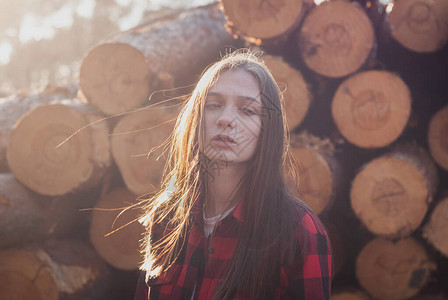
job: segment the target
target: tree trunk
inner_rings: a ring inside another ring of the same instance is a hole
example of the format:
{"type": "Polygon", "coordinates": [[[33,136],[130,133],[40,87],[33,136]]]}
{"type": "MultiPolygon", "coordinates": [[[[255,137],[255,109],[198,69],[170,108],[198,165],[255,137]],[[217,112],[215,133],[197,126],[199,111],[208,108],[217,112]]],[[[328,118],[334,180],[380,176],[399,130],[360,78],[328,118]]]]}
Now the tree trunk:
{"type": "Polygon", "coordinates": [[[103,259],[116,268],[122,270],[133,270],[138,268],[143,258],[139,250],[141,250],[139,241],[143,238],[144,228],[137,220],[142,213],[140,206],[132,207],[132,205],[137,203],[137,197],[128,190],[123,188],[118,188],[103,196],[96,206],[93,211],[90,229],[90,241],[103,259]],[[127,210],[123,209],[130,208],[127,210]]]}
{"type": "Polygon", "coordinates": [[[55,100],[66,99],[70,99],[76,96],[77,86],[53,87],[49,86],[45,90],[35,93],[21,94],[9,97],[8,99],[0,103],[0,115],[2,116],[0,119],[0,173],[6,173],[10,171],[7,162],[6,155],[10,137],[14,125],[20,118],[24,114],[28,111],[42,104],[48,103],[55,100]]]}
{"type": "Polygon", "coordinates": [[[246,40],[258,44],[266,42],[274,41],[287,36],[298,26],[304,15],[313,5],[313,2],[308,0],[289,0],[285,1],[273,0],[247,0],[243,1],[235,0],[221,0],[221,6],[226,16],[227,21],[226,25],[231,33],[240,36],[246,40]]]}
{"type": "Polygon", "coordinates": [[[9,249],[0,252],[0,299],[22,299],[37,300],[42,299],[49,300],[102,299],[109,288],[110,271],[106,265],[87,243],[74,240],[66,240],[62,241],[49,241],[41,245],[36,245],[22,249],[9,249]]]}
{"type": "Polygon", "coordinates": [[[412,233],[421,224],[434,195],[438,180],[436,168],[429,155],[424,149],[414,145],[402,145],[390,153],[379,157],[364,165],[358,173],[352,183],[350,195],[352,207],[356,215],[373,234],[389,237],[405,237],[412,233]]]}
{"type": "Polygon", "coordinates": [[[377,148],[387,146],[397,139],[402,133],[408,121],[411,110],[411,96],[410,91],[406,84],[396,75],[386,71],[366,71],[351,76],[342,83],[337,90],[333,98],[332,107],[332,115],[337,127],[343,136],[352,143],[363,148],[377,148]]]}
{"type": "Polygon", "coordinates": [[[12,132],[8,149],[8,162],[12,172],[24,185],[41,194],[53,196],[65,194],[74,190],[93,186],[97,184],[111,165],[108,130],[107,125],[104,121],[88,125],[101,118],[87,106],[71,102],[60,102],[62,103],[43,105],[38,107],[25,114],[18,122],[12,132]],[[83,129],[61,145],[59,145],[79,129],[83,129]]]}
{"type": "Polygon", "coordinates": [[[432,212],[429,222],[425,226],[423,230],[423,237],[432,245],[445,256],[448,257],[448,217],[447,219],[448,211],[448,195],[439,202],[432,212]]]}
{"type": "Polygon", "coordinates": [[[428,136],[429,149],[434,160],[444,169],[448,172],[448,105],[438,111],[431,119],[429,127],[428,136]]]}
{"type": "Polygon", "coordinates": [[[356,276],[360,285],[375,299],[407,299],[417,294],[425,285],[430,277],[430,273],[435,269],[435,265],[430,260],[425,250],[422,245],[412,238],[403,239],[396,242],[392,242],[382,238],[376,238],[368,243],[361,251],[358,256],[356,262],[356,276]]]}
{"type": "Polygon", "coordinates": [[[286,170],[288,187],[294,195],[305,202],[316,214],[320,214],[330,207],[335,196],[339,181],[341,178],[341,169],[334,157],[334,147],[329,140],[322,140],[305,132],[298,135],[291,136],[291,153],[293,157],[293,163],[299,178],[294,178],[294,173],[290,173],[286,170]]]}
{"type": "Polygon", "coordinates": [[[401,0],[399,1],[394,1],[386,18],[387,22],[387,27],[391,36],[403,46],[409,50],[421,53],[425,53],[434,52],[444,47],[448,40],[448,3],[443,0],[401,0]]]}
{"type": "Polygon", "coordinates": [[[80,214],[78,210],[84,200],[78,202],[80,195],[73,195],[61,197],[48,197],[36,194],[26,188],[16,180],[13,174],[0,174],[0,248],[18,246],[48,239],[52,237],[63,237],[73,232],[74,228],[79,232],[82,226],[80,214]]]}
{"type": "Polygon", "coordinates": [[[212,62],[218,59],[226,48],[235,46],[236,42],[224,28],[225,18],[216,5],[203,6],[178,14],[165,16],[148,24],[144,24],[125,32],[118,34],[107,41],[93,48],[82,61],[79,80],[80,90],[80,96],[86,101],[105,113],[111,115],[122,113],[141,106],[147,102],[151,93],[163,89],[177,88],[194,83],[205,67],[212,62]]]}
{"type": "Polygon", "coordinates": [[[352,289],[354,290],[341,291],[332,293],[331,298],[333,300],[370,300],[370,297],[360,290],[356,290],[352,289]]]}
{"type": "MultiPolygon", "coordinates": [[[[307,83],[301,73],[286,63],[280,57],[274,56],[266,55],[262,57],[267,66],[278,84],[280,89],[282,92],[284,100],[286,117],[289,130],[292,130],[301,124],[307,113],[312,100],[312,95],[307,83]]],[[[280,113],[280,107],[278,111],[273,113],[280,113]]]]}
{"type": "Polygon", "coordinates": [[[129,190],[138,195],[156,192],[160,187],[161,177],[165,164],[166,158],[163,154],[163,145],[168,139],[173,129],[178,112],[178,108],[171,108],[160,106],[146,109],[130,114],[122,118],[114,128],[111,140],[112,155],[119,169],[125,183],[129,190]]]}
{"type": "Polygon", "coordinates": [[[366,63],[376,47],[373,27],[364,10],[357,3],[346,1],[326,1],[318,6],[314,7],[305,18],[298,35],[298,44],[302,58],[307,66],[313,71],[321,75],[334,78],[348,75],[358,70],[366,63]]]}

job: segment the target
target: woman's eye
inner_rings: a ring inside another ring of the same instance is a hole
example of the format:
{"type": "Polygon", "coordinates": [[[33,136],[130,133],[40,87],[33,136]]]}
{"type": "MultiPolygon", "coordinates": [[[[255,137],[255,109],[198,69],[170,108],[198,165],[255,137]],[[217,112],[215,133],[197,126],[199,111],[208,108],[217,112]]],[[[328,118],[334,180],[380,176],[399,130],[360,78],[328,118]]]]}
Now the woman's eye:
{"type": "Polygon", "coordinates": [[[252,115],[256,114],[256,111],[250,108],[243,108],[242,111],[247,115],[252,115]]]}
{"type": "Polygon", "coordinates": [[[205,105],[206,107],[207,108],[212,109],[216,109],[220,107],[220,105],[216,103],[209,103],[205,105]]]}

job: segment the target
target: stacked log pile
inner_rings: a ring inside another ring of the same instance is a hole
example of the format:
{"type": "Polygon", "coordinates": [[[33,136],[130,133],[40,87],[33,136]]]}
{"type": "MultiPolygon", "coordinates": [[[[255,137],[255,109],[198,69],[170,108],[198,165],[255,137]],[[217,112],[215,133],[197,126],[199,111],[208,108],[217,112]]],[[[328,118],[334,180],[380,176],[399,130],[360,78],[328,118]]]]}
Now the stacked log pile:
{"type": "Polygon", "coordinates": [[[0,299],[132,299],[142,257],[138,245],[144,231],[138,221],[141,211],[139,201],[158,190],[166,156],[165,148],[181,104],[204,68],[231,48],[253,47],[264,51],[263,58],[282,89],[293,154],[300,177],[288,176],[288,187],[319,215],[328,229],[334,252],[333,299],[448,299],[448,125],[448,44],[448,0],[397,0],[384,5],[380,2],[333,0],[320,3],[304,0],[223,0],[217,4],[161,15],[144,24],[103,41],[86,53],[80,69],[79,86],[54,88],[39,92],[15,96],[0,102],[0,234],[0,299]]]}

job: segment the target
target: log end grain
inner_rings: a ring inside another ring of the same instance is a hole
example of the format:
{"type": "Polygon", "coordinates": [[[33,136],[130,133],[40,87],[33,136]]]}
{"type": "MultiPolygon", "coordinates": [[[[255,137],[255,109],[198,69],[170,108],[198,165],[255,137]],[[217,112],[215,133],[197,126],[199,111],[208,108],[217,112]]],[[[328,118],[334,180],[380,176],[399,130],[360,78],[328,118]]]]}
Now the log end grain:
{"type": "Polygon", "coordinates": [[[330,205],[333,194],[334,181],[332,172],[329,165],[323,156],[316,151],[313,150],[306,147],[292,147],[291,152],[297,164],[299,178],[298,182],[289,177],[287,181],[288,187],[294,195],[305,202],[316,214],[320,214],[322,212],[330,205]]]}
{"type": "Polygon", "coordinates": [[[260,1],[248,0],[244,1],[232,0],[221,0],[221,5],[227,20],[227,26],[231,27],[233,31],[251,40],[258,39],[266,40],[278,37],[294,29],[299,22],[303,13],[303,0],[276,0],[260,1]]]}
{"type": "Polygon", "coordinates": [[[364,10],[359,6],[347,1],[327,1],[318,6],[314,7],[305,18],[298,35],[298,42],[301,55],[306,65],[315,72],[321,75],[329,77],[343,77],[356,71],[365,63],[374,47],[375,40],[373,27],[364,10]]]}
{"type": "Polygon", "coordinates": [[[143,105],[148,99],[150,91],[150,67],[148,62],[142,53],[131,45],[119,43],[106,43],[93,48],[82,60],[79,77],[79,96],[86,102],[92,105],[105,114],[112,115],[125,112],[143,105]]]}
{"type": "Polygon", "coordinates": [[[305,80],[301,73],[283,61],[278,57],[268,55],[264,55],[263,59],[273,76],[282,92],[284,103],[284,108],[288,127],[291,131],[296,127],[301,124],[307,113],[311,103],[312,99],[311,93],[305,80]]]}
{"type": "Polygon", "coordinates": [[[140,250],[139,242],[145,229],[137,220],[142,211],[137,208],[124,209],[136,203],[136,196],[126,189],[116,189],[105,195],[97,204],[93,212],[90,230],[90,239],[96,250],[106,262],[118,269],[125,270],[136,270],[143,260],[140,250]]]}
{"type": "Polygon", "coordinates": [[[344,137],[352,143],[363,148],[376,148],[388,145],[397,139],[403,131],[408,121],[411,110],[411,96],[409,88],[399,77],[392,73],[385,71],[366,71],[354,75],[345,80],[338,88],[333,98],[332,107],[332,114],[338,129],[344,137]]]}
{"type": "Polygon", "coordinates": [[[448,2],[443,0],[433,1],[435,0],[407,0],[405,1],[394,1],[387,19],[388,28],[393,38],[399,42],[403,46],[412,51],[423,53],[427,53],[436,51],[444,47],[448,40],[448,2]]]}
{"type": "Polygon", "coordinates": [[[0,253],[0,289],[3,299],[25,299],[38,300],[42,299],[57,300],[59,295],[57,286],[49,269],[42,266],[42,262],[31,252],[24,250],[5,250],[0,253]]]}
{"type": "Polygon", "coordinates": [[[426,285],[431,273],[435,267],[434,263],[430,260],[424,248],[415,240],[411,238],[401,240],[395,243],[382,238],[376,238],[368,243],[361,251],[356,260],[356,276],[361,286],[375,299],[406,299],[415,295],[426,285]]]}
{"type": "Polygon", "coordinates": [[[101,169],[110,163],[107,130],[101,130],[101,133],[88,126],[89,122],[85,115],[73,107],[61,104],[50,104],[40,106],[28,112],[18,121],[11,135],[7,153],[8,162],[11,170],[18,179],[29,188],[41,194],[53,196],[65,194],[83,185],[87,185],[97,175],[95,171],[101,169]],[[108,144],[103,147],[94,145],[101,142],[108,144]],[[79,129],[83,129],[69,139],[68,138],[79,129]],[[98,138],[98,134],[102,134],[104,138],[98,138]],[[104,165],[105,160],[109,163],[104,165]],[[101,159],[106,156],[106,160],[101,159]]]}
{"type": "Polygon", "coordinates": [[[115,126],[111,140],[112,154],[127,187],[134,193],[138,195],[155,192],[160,187],[161,179],[166,160],[163,154],[163,144],[169,137],[173,129],[178,110],[161,107],[155,107],[127,115],[115,126]]]}
{"type": "Polygon", "coordinates": [[[441,200],[434,209],[431,215],[429,222],[425,226],[423,230],[423,237],[427,239],[431,244],[445,256],[448,257],[448,201],[448,197],[441,200]]]}
{"type": "Polygon", "coordinates": [[[428,142],[430,151],[433,158],[442,168],[448,171],[448,106],[445,106],[435,114],[432,118],[430,122],[428,133],[428,142]]]}
{"type": "Polygon", "coordinates": [[[432,197],[429,190],[426,179],[418,169],[412,164],[400,158],[385,156],[376,159],[368,163],[356,176],[352,183],[350,194],[352,208],[357,216],[371,232],[377,235],[396,237],[401,237],[409,235],[412,232],[421,224],[428,208],[428,202],[432,197]]]}

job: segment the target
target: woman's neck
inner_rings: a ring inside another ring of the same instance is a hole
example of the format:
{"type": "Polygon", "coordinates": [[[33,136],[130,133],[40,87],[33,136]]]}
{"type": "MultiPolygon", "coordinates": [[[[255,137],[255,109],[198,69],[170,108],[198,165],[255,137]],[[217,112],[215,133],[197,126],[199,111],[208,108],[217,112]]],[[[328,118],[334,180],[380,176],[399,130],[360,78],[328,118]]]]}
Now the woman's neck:
{"type": "Polygon", "coordinates": [[[222,167],[207,173],[208,174],[206,200],[204,211],[207,218],[213,217],[220,214],[236,205],[241,199],[241,190],[238,185],[247,171],[247,164],[241,165],[242,164],[234,165],[230,164],[222,167]]]}

